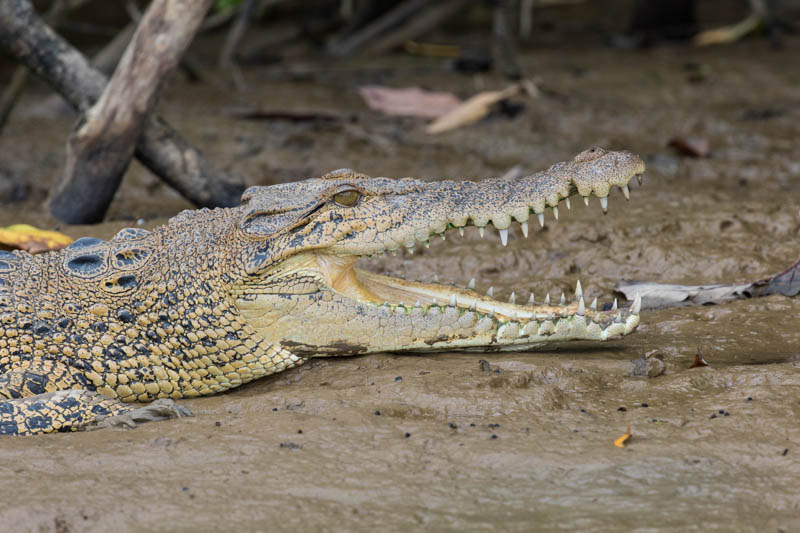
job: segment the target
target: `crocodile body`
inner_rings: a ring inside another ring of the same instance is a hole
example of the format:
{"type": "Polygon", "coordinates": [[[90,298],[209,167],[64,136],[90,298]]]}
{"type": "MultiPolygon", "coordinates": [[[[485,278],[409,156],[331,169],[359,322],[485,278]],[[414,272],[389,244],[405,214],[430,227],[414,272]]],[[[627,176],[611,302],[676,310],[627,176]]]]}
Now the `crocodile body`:
{"type": "Polygon", "coordinates": [[[183,212],[155,230],[124,229],[108,242],[84,237],[63,250],[33,257],[23,252],[0,252],[0,434],[26,434],[84,429],[101,423],[157,419],[186,413],[173,399],[213,394],[302,363],[311,357],[394,351],[481,350],[526,350],[549,342],[576,339],[604,340],[628,334],[639,324],[638,307],[600,311],[584,303],[581,293],[572,304],[500,302],[469,289],[408,281],[363,271],[353,266],[357,259],[426,243],[431,236],[473,225],[483,229],[492,223],[505,245],[509,226],[516,220],[527,237],[529,216],[557,206],[572,194],[600,196],[603,207],[612,186],[620,187],[627,196],[627,181],[645,170],[640,158],[630,153],[591,149],[546,171],[516,180],[493,179],[476,182],[424,182],[411,179],[372,178],[344,169],[307,181],[248,189],[237,208],[183,212]]]}

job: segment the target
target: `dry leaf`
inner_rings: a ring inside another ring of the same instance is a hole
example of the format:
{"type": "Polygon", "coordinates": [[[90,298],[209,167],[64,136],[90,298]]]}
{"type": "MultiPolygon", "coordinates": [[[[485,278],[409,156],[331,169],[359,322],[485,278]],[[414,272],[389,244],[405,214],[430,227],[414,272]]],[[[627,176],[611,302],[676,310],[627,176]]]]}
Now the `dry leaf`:
{"type": "Polygon", "coordinates": [[[461,105],[461,100],[453,94],[448,92],[435,92],[427,91],[417,88],[410,88],[398,89],[376,86],[365,86],[358,89],[359,93],[365,101],[369,108],[378,111],[391,115],[412,116],[435,119],[444,115],[461,105]]]}
{"type": "Polygon", "coordinates": [[[707,362],[704,359],[699,349],[697,347],[696,356],[693,364],[688,368],[705,367],[709,366],[707,362]]]}
{"type": "Polygon", "coordinates": [[[693,39],[694,46],[704,46],[716,44],[725,44],[737,41],[747,35],[753,32],[762,26],[763,20],[761,15],[755,13],[733,25],[700,32],[693,39]]]}
{"type": "Polygon", "coordinates": [[[673,148],[682,155],[701,158],[708,157],[710,154],[710,147],[707,139],[696,137],[673,137],[667,145],[673,148]]]}
{"type": "Polygon", "coordinates": [[[629,422],[625,433],[614,441],[614,445],[621,448],[624,448],[626,444],[625,444],[627,440],[631,437],[631,427],[629,422]]]}
{"type": "Polygon", "coordinates": [[[73,242],[72,238],[59,232],[42,230],[26,224],[16,224],[4,228],[0,228],[0,248],[9,249],[21,249],[33,253],[39,253],[63,248],[73,242]]]}
{"type": "Polygon", "coordinates": [[[436,134],[452,130],[478,121],[485,117],[489,112],[491,106],[496,103],[516,95],[520,92],[521,87],[520,84],[515,84],[501,91],[488,91],[480,93],[470,98],[458,107],[428,125],[426,132],[430,134],[436,134]]]}

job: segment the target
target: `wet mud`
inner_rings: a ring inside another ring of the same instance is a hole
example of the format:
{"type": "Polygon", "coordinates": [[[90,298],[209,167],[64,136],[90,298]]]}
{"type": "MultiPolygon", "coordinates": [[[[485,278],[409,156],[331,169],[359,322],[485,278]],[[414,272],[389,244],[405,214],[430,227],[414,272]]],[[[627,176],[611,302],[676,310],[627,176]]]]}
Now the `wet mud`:
{"type": "MultiPolygon", "coordinates": [[[[184,402],[197,416],[138,427],[0,441],[0,531],[406,530],[532,530],[710,530],[791,531],[800,528],[800,300],[773,296],[721,306],[643,312],[639,331],[625,339],[602,344],[572,343],[533,353],[498,354],[378,355],[318,360],[218,396],[184,402]],[[659,358],[654,377],[636,377],[634,359],[659,358]],[[630,423],[633,436],[624,449],[612,445],[630,423]],[[698,347],[710,366],[690,369],[698,347]]],[[[398,63],[392,71],[364,65],[310,65],[302,75],[271,69],[246,71],[250,91],[234,98],[228,90],[174,80],[160,102],[160,112],[226,169],[246,176],[249,184],[278,183],[349,165],[371,175],[471,178],[502,174],[515,164],[537,171],[593,145],[640,152],[649,164],[643,187],[632,187],[630,203],[613,192],[607,217],[594,197],[587,209],[579,199],[527,239],[513,232],[505,249],[493,230],[432,242],[430,249],[364,264],[375,271],[464,285],[474,276],[479,290],[493,286],[498,297],[572,293],[579,278],[588,297],[610,303],[615,280],[626,278],[680,283],[745,282],[778,272],[800,255],[800,68],[797,39],[779,51],[758,40],[715,49],[667,47],[638,52],[544,49],[523,58],[524,65],[542,81],[543,97],[519,101],[525,108],[513,119],[496,114],[479,124],[437,137],[426,136],[421,121],[383,116],[366,110],[355,89],[361,84],[418,85],[467,95],[484,88],[503,87],[501,80],[443,73],[437,65],[398,63]],[[267,108],[334,111],[347,120],[317,122],[241,121],[225,114],[230,101],[267,108]],[[702,159],[682,157],[666,146],[675,135],[707,138],[712,156],[702,159]]],[[[72,118],[43,116],[44,90],[27,97],[0,140],[0,169],[26,187],[27,203],[3,206],[0,223],[28,222],[55,228],[38,204],[59,168],[72,118]]],[[[148,227],[189,206],[134,163],[105,225],[61,228],[72,235],[108,237],[140,218],[148,227]]]]}

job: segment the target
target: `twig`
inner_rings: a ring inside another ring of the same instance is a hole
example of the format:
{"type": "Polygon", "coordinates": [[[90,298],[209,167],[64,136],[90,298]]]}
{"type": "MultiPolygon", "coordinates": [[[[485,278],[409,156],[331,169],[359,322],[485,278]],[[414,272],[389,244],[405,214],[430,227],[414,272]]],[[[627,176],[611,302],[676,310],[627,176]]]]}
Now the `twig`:
{"type": "MultiPolygon", "coordinates": [[[[28,68],[21,66],[14,71],[10,82],[0,97],[0,133],[4,127],[26,84],[28,76],[28,68]]],[[[77,9],[89,0],[56,0],[44,16],[46,22],[56,28],[61,21],[63,16],[67,11],[77,9]]]]}
{"type": "MultiPolygon", "coordinates": [[[[0,47],[40,76],[82,113],[87,111],[102,93],[106,84],[106,77],[90,66],[86,58],[55,33],[37,17],[28,0],[1,0],[0,5],[0,47]]],[[[229,183],[221,178],[222,174],[209,163],[200,152],[162,120],[157,117],[151,117],[137,143],[135,155],[148,168],[192,202],[199,206],[230,206],[238,204],[239,198],[244,187],[240,184],[229,183]]]]}
{"type": "Polygon", "coordinates": [[[51,213],[61,220],[71,223],[89,223],[101,221],[117,189],[134,153],[136,142],[144,128],[163,80],[177,65],[183,52],[191,41],[213,0],[153,0],[141,20],[132,40],[99,100],[84,115],[68,139],[66,163],[60,182],[51,195],[49,205],[51,213]]]}
{"type": "Polygon", "coordinates": [[[431,6],[399,28],[379,40],[367,48],[365,53],[376,55],[390,50],[433,29],[452,16],[464,6],[466,0],[450,0],[431,6]]]}
{"type": "Polygon", "coordinates": [[[383,34],[404,21],[425,7],[429,2],[425,0],[406,0],[373,21],[373,22],[342,41],[329,43],[327,50],[329,54],[336,57],[344,57],[363,47],[370,42],[378,38],[383,34]]]}
{"type": "Polygon", "coordinates": [[[515,43],[511,20],[513,20],[513,0],[495,0],[496,3],[494,11],[493,22],[493,53],[496,65],[501,69],[504,76],[510,80],[519,81],[522,77],[522,72],[516,58],[515,43]]]}
{"type": "Polygon", "coordinates": [[[238,46],[248,27],[256,5],[256,0],[244,0],[239,8],[237,17],[226,38],[225,43],[220,53],[218,64],[219,68],[223,70],[227,70],[231,67],[233,55],[234,55],[238,46]]]}

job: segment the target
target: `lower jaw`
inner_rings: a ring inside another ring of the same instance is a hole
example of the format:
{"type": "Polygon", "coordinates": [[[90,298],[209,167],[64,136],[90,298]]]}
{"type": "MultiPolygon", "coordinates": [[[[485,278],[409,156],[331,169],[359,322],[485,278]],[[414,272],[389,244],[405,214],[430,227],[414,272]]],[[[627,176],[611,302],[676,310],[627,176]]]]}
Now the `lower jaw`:
{"type": "Polygon", "coordinates": [[[620,311],[618,321],[609,313],[578,315],[568,306],[527,306],[503,303],[478,295],[473,291],[432,284],[420,284],[356,270],[354,274],[360,284],[354,289],[362,298],[365,293],[371,294],[370,301],[351,298],[346,294],[329,288],[308,294],[296,294],[288,298],[270,294],[252,295],[237,301],[237,305],[249,324],[268,340],[280,343],[298,355],[350,355],[389,351],[524,351],[550,343],[574,340],[606,340],[620,337],[634,330],[639,322],[639,316],[620,311]],[[456,305],[449,305],[454,294],[456,305]],[[386,303],[377,303],[385,298],[386,303]]]}

